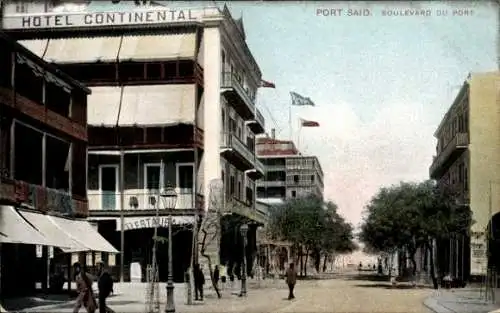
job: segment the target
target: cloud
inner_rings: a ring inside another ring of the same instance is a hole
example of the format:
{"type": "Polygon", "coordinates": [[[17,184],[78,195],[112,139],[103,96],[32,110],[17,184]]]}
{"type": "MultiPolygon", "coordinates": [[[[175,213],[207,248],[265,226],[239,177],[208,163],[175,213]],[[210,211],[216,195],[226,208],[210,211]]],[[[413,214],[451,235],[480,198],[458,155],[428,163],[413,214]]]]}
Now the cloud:
{"type": "Polygon", "coordinates": [[[355,113],[354,106],[346,103],[339,103],[334,105],[320,106],[302,111],[302,117],[320,122],[321,128],[308,128],[301,131],[300,148],[305,154],[309,153],[319,155],[325,175],[325,197],[336,202],[344,216],[356,225],[361,221],[361,214],[364,206],[381,186],[397,183],[402,180],[420,180],[428,178],[428,170],[435,148],[435,143],[432,136],[435,129],[435,117],[420,103],[397,103],[380,104],[380,108],[370,120],[365,122],[355,113]]]}

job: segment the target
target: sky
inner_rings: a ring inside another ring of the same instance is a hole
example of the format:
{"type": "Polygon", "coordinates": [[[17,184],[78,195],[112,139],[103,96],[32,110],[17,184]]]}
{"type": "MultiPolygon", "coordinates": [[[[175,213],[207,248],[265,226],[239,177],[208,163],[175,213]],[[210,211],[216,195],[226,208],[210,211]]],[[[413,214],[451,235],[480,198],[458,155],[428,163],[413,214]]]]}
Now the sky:
{"type": "MultiPolygon", "coordinates": [[[[442,117],[456,96],[469,72],[497,71],[498,13],[491,4],[483,2],[457,2],[453,4],[424,2],[412,5],[408,2],[355,3],[343,2],[227,2],[234,18],[243,17],[247,43],[263,74],[263,79],[276,83],[276,89],[259,89],[257,105],[265,117],[267,131],[275,127],[277,136],[283,139],[292,137],[304,154],[319,156],[325,176],[325,198],[338,204],[341,213],[356,226],[361,222],[363,208],[380,187],[404,181],[417,181],[429,178],[428,170],[435,152],[436,139],[432,136],[442,117]],[[309,97],[316,103],[315,107],[292,107],[292,128],[289,122],[290,90],[309,97]],[[430,16],[383,16],[383,10],[418,9],[431,10],[430,16]],[[321,127],[298,130],[299,118],[317,121],[321,127]],[[341,16],[317,15],[318,9],[343,9],[341,16]],[[371,16],[347,16],[348,9],[370,10],[371,16]],[[467,16],[459,16],[457,10],[468,11],[467,16]],[[438,16],[438,12],[448,12],[447,16],[438,16]]],[[[179,7],[196,7],[213,4],[222,6],[225,2],[185,3],[162,1],[165,5],[179,7]]]]}

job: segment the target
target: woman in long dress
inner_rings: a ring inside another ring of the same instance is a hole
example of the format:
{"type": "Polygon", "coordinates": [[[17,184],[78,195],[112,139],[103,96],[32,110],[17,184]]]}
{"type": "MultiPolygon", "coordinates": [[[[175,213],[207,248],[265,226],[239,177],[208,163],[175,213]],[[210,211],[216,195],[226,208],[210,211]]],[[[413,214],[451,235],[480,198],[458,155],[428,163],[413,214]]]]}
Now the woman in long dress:
{"type": "Polygon", "coordinates": [[[78,295],[76,301],[73,311],[73,313],[78,313],[83,305],[88,313],[94,313],[96,310],[96,304],[95,299],[92,288],[92,281],[82,268],[79,263],[74,263],[73,267],[75,275],[75,283],[76,281],[78,295]]]}

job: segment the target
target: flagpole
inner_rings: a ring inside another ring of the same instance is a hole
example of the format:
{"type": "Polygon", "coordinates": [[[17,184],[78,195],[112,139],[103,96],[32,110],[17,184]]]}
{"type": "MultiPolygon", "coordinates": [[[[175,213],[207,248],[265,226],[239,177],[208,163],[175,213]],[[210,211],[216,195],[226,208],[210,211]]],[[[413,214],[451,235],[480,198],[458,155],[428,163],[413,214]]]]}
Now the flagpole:
{"type": "Polygon", "coordinates": [[[290,133],[290,137],[289,137],[292,142],[293,140],[293,135],[292,118],[292,104],[290,104],[289,107],[289,121],[290,133]]]}
{"type": "Polygon", "coordinates": [[[300,136],[302,132],[302,123],[300,123],[299,126],[298,134],[297,139],[297,151],[298,149],[300,153],[301,152],[300,149],[300,136]]]}

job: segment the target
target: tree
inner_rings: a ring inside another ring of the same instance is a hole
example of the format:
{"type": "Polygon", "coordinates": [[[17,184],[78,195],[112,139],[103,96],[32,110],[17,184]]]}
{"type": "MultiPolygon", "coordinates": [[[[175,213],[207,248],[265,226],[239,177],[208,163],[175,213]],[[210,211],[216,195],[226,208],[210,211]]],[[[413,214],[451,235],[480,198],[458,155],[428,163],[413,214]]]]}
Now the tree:
{"type": "Polygon", "coordinates": [[[419,183],[403,183],[386,188],[381,188],[365,208],[366,214],[361,230],[360,239],[370,251],[392,252],[398,249],[405,249],[408,253],[408,257],[413,266],[413,276],[416,272],[415,254],[419,248],[427,249],[431,257],[431,275],[435,289],[437,286],[437,280],[434,272],[433,247],[433,239],[449,238],[451,233],[464,233],[469,229],[471,222],[471,215],[469,207],[457,205],[455,199],[455,195],[450,188],[437,186],[433,180],[419,183]]]}
{"type": "Polygon", "coordinates": [[[269,233],[271,238],[290,242],[299,254],[300,270],[300,274],[307,275],[307,265],[310,254],[314,259],[316,269],[319,271],[321,256],[326,256],[340,249],[347,250],[354,247],[353,242],[352,227],[338,214],[337,207],[333,202],[323,203],[322,199],[314,196],[307,196],[309,197],[297,198],[286,201],[284,205],[278,206],[271,210],[271,216],[269,226],[269,233]]]}

